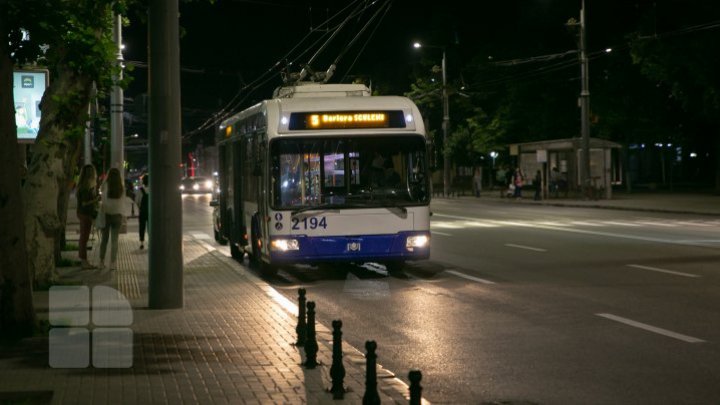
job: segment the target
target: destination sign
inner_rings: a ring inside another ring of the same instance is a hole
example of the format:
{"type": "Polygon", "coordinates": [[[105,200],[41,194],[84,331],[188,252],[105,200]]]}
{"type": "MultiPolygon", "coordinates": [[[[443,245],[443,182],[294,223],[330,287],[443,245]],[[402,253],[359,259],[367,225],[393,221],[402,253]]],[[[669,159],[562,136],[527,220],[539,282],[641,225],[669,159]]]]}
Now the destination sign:
{"type": "Polygon", "coordinates": [[[341,112],[313,112],[291,113],[289,125],[289,130],[343,129],[382,128],[405,128],[405,121],[402,111],[345,111],[341,112]]]}

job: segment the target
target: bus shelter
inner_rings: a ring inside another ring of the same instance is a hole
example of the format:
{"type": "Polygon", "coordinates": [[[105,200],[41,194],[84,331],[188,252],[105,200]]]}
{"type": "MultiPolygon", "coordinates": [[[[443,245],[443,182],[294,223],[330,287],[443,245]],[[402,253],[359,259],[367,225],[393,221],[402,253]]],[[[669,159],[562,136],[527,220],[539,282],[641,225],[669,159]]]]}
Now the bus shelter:
{"type": "MultiPolygon", "coordinates": [[[[582,138],[567,138],[523,143],[509,144],[510,155],[517,157],[517,166],[521,168],[527,180],[527,184],[531,184],[538,170],[542,172],[542,188],[544,197],[562,195],[577,194],[581,188],[580,165],[582,161],[582,138]]],[[[594,198],[612,199],[612,186],[621,184],[622,178],[622,168],[620,154],[622,146],[618,143],[596,138],[590,138],[590,177],[594,198]]]]}

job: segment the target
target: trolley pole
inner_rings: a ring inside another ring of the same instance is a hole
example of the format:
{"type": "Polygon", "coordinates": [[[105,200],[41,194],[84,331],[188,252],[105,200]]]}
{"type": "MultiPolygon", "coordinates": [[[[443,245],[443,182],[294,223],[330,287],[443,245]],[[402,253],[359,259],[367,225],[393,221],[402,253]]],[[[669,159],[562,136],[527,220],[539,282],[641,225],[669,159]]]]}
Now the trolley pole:
{"type": "Polygon", "coordinates": [[[150,0],[148,24],[149,28],[149,151],[150,185],[151,191],[149,217],[149,308],[154,309],[171,309],[183,307],[182,209],[181,197],[177,188],[181,153],[181,133],[179,33],[179,11],[178,0],[150,0]]]}

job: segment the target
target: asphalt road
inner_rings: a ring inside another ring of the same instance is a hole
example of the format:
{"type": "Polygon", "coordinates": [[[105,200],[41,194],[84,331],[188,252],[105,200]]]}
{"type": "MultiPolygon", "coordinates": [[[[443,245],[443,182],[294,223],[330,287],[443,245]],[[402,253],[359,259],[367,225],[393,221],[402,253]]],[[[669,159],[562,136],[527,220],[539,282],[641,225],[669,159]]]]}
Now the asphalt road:
{"type": "MultiPolygon", "coordinates": [[[[407,371],[418,368],[423,374],[423,397],[434,403],[580,404],[639,403],[663,404],[720,403],[720,287],[720,217],[698,216],[544,206],[437,199],[433,203],[431,260],[410,265],[403,274],[388,276],[381,266],[315,268],[299,266],[284,269],[268,282],[294,302],[298,286],[308,289],[308,298],[317,302],[317,320],[328,327],[333,319],[343,319],[343,336],[347,344],[362,349],[366,340],[378,341],[378,362],[407,382],[407,371]]],[[[208,196],[184,197],[184,232],[212,234],[208,196]]]]}

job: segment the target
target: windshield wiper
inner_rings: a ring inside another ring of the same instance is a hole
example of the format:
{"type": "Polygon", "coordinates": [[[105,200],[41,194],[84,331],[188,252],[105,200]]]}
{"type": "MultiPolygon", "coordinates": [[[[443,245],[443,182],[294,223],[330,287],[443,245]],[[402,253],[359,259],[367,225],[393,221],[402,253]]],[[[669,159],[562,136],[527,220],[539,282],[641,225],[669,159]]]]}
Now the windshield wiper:
{"type": "Polygon", "coordinates": [[[301,207],[291,211],[291,218],[299,214],[310,211],[315,211],[332,209],[355,208],[391,208],[400,210],[403,214],[407,214],[407,208],[393,200],[383,200],[381,201],[375,200],[371,202],[349,202],[338,204],[331,204],[301,207]]]}
{"type": "Polygon", "coordinates": [[[297,215],[298,214],[309,211],[317,210],[321,210],[334,208],[338,208],[342,207],[342,205],[336,204],[321,204],[323,205],[304,206],[291,211],[291,216],[293,217],[297,215]]]}
{"type": "Polygon", "coordinates": [[[388,199],[387,198],[376,202],[377,206],[393,208],[399,209],[403,214],[407,214],[407,209],[405,206],[394,200],[388,199]]]}

